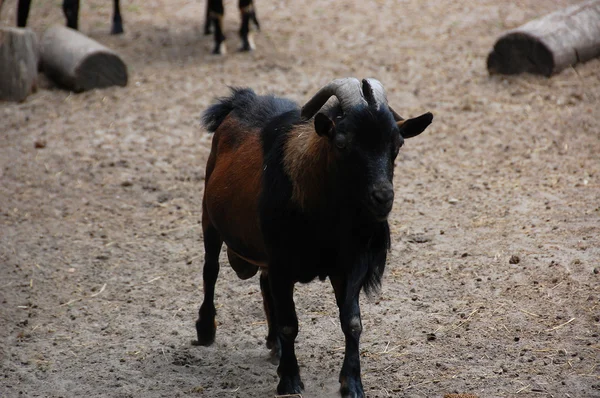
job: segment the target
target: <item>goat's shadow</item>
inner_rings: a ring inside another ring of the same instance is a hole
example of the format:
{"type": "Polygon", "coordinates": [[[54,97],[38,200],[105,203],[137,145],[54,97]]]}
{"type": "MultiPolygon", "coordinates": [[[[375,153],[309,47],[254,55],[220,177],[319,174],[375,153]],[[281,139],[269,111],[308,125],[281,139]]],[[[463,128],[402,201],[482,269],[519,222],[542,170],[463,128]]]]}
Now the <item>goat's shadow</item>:
{"type": "MultiPolygon", "coordinates": [[[[179,390],[183,392],[201,392],[215,398],[229,398],[233,396],[264,397],[275,396],[278,379],[275,366],[270,359],[269,351],[263,346],[252,346],[242,349],[235,349],[229,344],[224,344],[217,341],[209,347],[192,346],[189,342],[182,342],[174,348],[156,350],[148,355],[145,359],[142,371],[144,378],[152,379],[160,385],[171,384],[174,391],[179,390]]],[[[307,373],[302,376],[306,388],[302,396],[306,398],[320,398],[339,397],[339,384],[333,374],[328,379],[317,381],[317,376],[307,373]]]]}

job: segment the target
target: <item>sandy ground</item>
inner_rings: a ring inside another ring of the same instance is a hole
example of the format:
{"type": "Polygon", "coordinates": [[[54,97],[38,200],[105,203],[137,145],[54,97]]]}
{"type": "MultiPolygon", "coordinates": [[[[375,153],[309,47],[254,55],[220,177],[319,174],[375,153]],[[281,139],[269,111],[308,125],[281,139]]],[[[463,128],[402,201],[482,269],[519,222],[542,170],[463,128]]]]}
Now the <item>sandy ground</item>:
{"type": "MultiPolygon", "coordinates": [[[[550,79],[532,76],[488,77],[484,60],[501,31],[577,1],[316,1],[258,1],[257,8],[263,31],[256,36],[257,52],[211,57],[212,40],[202,35],[204,2],[177,0],[123,1],[126,35],[110,37],[110,1],[83,0],[79,27],[86,34],[121,53],[129,66],[129,86],[70,95],[42,78],[39,91],[20,104],[0,103],[0,397],[274,397],[277,377],[264,344],[266,328],[257,278],[241,282],[226,265],[217,284],[218,328],[216,342],[211,348],[190,346],[202,291],[201,201],[204,171],[211,138],[202,128],[198,117],[214,97],[226,94],[228,85],[253,87],[257,92],[283,94],[301,103],[331,79],[345,76],[374,77],[384,82],[391,105],[405,117],[433,111],[434,123],[424,134],[407,142],[400,155],[395,180],[397,198],[391,218],[393,246],[380,295],[362,299],[364,329],[361,348],[363,379],[368,397],[440,397],[448,393],[468,393],[483,397],[600,397],[600,59],[572,68],[550,79]]],[[[344,340],[330,283],[313,282],[295,289],[300,328],[297,349],[307,397],[336,397],[344,340]]],[[[34,1],[29,24],[39,34],[52,23],[64,23],[58,1],[34,1]]],[[[236,3],[228,0],[226,25],[230,51],[239,46],[236,3]]],[[[7,0],[0,21],[4,25],[14,25],[16,1],[7,0]]]]}

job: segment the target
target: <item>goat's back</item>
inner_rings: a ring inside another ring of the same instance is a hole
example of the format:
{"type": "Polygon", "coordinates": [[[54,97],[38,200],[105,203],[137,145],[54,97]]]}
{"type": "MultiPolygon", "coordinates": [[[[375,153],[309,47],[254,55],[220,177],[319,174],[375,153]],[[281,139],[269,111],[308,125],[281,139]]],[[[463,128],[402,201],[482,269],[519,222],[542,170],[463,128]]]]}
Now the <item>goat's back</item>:
{"type": "Polygon", "coordinates": [[[300,112],[298,105],[289,100],[272,96],[258,96],[250,89],[233,88],[231,96],[221,98],[204,113],[203,120],[205,127],[214,134],[212,147],[207,166],[205,184],[204,209],[208,214],[210,222],[219,232],[227,245],[237,253],[247,258],[258,262],[266,260],[265,248],[259,224],[258,207],[261,194],[264,152],[261,134],[264,127],[280,115],[292,111],[300,112]]]}

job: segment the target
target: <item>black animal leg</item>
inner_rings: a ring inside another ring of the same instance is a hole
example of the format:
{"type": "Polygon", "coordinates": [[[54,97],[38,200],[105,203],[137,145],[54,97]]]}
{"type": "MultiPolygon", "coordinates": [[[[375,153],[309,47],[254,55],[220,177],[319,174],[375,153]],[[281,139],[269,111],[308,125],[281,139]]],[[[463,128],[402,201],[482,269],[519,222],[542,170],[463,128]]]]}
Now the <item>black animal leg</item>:
{"type": "Polygon", "coordinates": [[[113,19],[112,23],[111,34],[115,35],[124,33],[123,24],[120,9],[119,0],[114,0],[113,13],[113,19]]]}
{"type": "Polygon", "coordinates": [[[298,320],[296,314],[293,298],[293,293],[294,283],[284,275],[275,274],[271,268],[273,264],[270,264],[270,271],[269,282],[275,310],[275,318],[277,331],[281,345],[281,357],[277,371],[280,379],[277,389],[278,395],[295,394],[300,394],[304,386],[300,378],[299,369],[294,346],[296,337],[298,333],[298,320]]]}
{"type": "Polygon", "coordinates": [[[269,276],[267,270],[262,270],[260,277],[260,286],[263,299],[263,303],[268,325],[268,334],[266,340],[266,347],[271,350],[272,357],[278,359],[281,357],[281,347],[278,336],[276,332],[276,320],[273,300],[271,290],[269,283],[269,276]]]}
{"type": "Polygon", "coordinates": [[[215,287],[219,271],[219,255],[223,241],[217,230],[210,222],[206,210],[203,205],[203,214],[202,218],[204,234],[205,262],[203,270],[204,292],[204,299],[199,311],[199,318],[196,323],[196,327],[198,340],[191,344],[207,346],[213,343],[215,337],[216,329],[215,317],[216,313],[214,302],[214,297],[215,287]]]}
{"type": "Polygon", "coordinates": [[[77,30],[78,26],[79,0],[63,0],[63,11],[65,16],[67,20],[67,27],[77,30]]]}
{"type": "Polygon", "coordinates": [[[339,379],[341,385],[340,390],[343,398],[364,398],[364,392],[361,377],[359,350],[359,341],[362,330],[362,326],[359,303],[360,284],[356,281],[352,280],[346,275],[339,275],[330,277],[335,293],[337,302],[340,312],[340,319],[342,330],[345,336],[345,355],[339,379]]]}
{"type": "Polygon", "coordinates": [[[31,0],[19,0],[18,2],[17,15],[17,26],[20,27],[25,27],[27,22],[28,16],[30,9],[31,0]]]}
{"type": "Polygon", "coordinates": [[[210,1],[207,1],[206,11],[204,29],[204,35],[210,35],[212,32],[212,26],[211,22],[212,22],[210,15],[210,1]]]}
{"type": "Polygon", "coordinates": [[[251,36],[250,29],[250,21],[252,20],[258,25],[252,0],[239,0],[239,6],[241,17],[241,25],[239,33],[242,41],[242,46],[239,51],[252,51],[255,47],[251,36]]]}
{"type": "Polygon", "coordinates": [[[223,32],[224,7],[222,0],[208,0],[208,9],[207,13],[209,14],[210,24],[215,27],[214,38],[215,46],[212,53],[215,54],[226,54],[226,49],[225,42],[226,38],[223,32]]]}

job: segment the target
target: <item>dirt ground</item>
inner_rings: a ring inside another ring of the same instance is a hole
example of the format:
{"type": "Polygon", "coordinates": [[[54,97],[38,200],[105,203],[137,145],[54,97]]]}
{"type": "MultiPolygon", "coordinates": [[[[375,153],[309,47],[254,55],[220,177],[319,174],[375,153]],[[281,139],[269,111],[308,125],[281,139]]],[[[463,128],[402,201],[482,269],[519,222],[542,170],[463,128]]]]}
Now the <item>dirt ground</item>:
{"type": "MultiPolygon", "coordinates": [[[[277,375],[264,344],[266,328],[257,278],[240,282],[223,257],[216,298],[218,329],[213,347],[191,347],[202,290],[203,249],[200,222],[204,171],[211,138],[200,125],[200,114],[215,96],[227,94],[227,85],[253,87],[257,92],[282,94],[302,103],[330,79],[349,76],[378,78],[386,86],[390,104],[405,117],[433,111],[435,120],[425,134],[408,141],[400,154],[395,176],[396,200],[390,220],[393,245],[380,295],[361,298],[364,328],[361,347],[364,386],[368,397],[441,397],[449,393],[468,393],[483,397],[600,397],[600,59],[569,69],[550,79],[532,76],[488,77],[484,60],[500,32],[578,1],[418,1],[256,1],[263,32],[256,36],[257,52],[236,54],[238,21],[237,2],[227,1],[226,29],[230,52],[226,57],[211,56],[212,39],[202,35],[204,1],[124,0],[125,36],[110,37],[111,1],[83,0],[79,29],[122,54],[129,67],[129,86],[71,95],[42,78],[39,90],[22,104],[0,103],[0,397],[274,397],[277,375]]],[[[298,284],[295,297],[301,326],[296,346],[307,397],[336,397],[344,340],[330,283],[298,284]]],[[[52,23],[64,23],[59,1],[34,1],[29,24],[39,34],[52,23]]],[[[14,25],[16,0],[7,0],[0,21],[4,25],[14,25]]]]}

